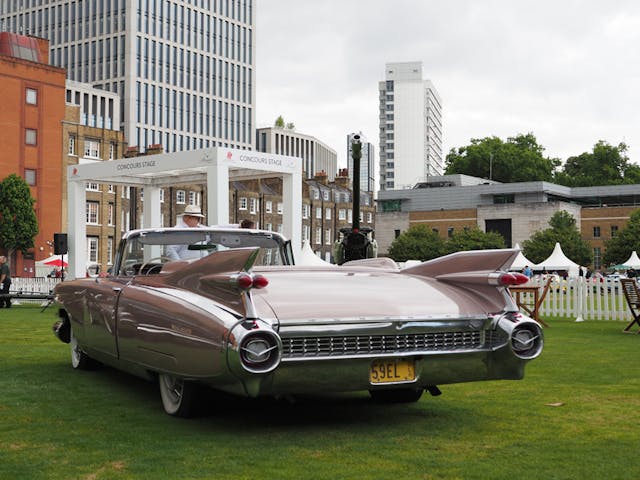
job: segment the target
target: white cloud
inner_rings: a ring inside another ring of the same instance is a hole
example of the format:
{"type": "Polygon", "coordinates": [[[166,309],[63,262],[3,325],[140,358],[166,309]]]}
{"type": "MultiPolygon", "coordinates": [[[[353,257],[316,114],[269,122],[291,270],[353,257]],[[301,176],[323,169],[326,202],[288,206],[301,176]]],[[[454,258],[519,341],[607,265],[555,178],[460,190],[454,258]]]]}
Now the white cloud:
{"type": "Polygon", "coordinates": [[[384,79],[385,62],[422,61],[425,78],[432,80],[444,103],[444,151],[469,144],[470,139],[494,135],[504,138],[531,131],[549,155],[563,159],[587,151],[600,139],[613,144],[623,141],[629,144],[631,161],[640,161],[640,37],[640,5],[632,1],[522,1],[492,0],[481,2],[414,0],[326,0],[319,2],[292,0],[258,0],[257,5],[257,97],[256,110],[258,126],[271,125],[278,115],[296,124],[297,130],[317,137],[337,150],[340,165],[346,165],[346,134],[361,130],[376,146],[378,134],[377,84],[384,79]]]}

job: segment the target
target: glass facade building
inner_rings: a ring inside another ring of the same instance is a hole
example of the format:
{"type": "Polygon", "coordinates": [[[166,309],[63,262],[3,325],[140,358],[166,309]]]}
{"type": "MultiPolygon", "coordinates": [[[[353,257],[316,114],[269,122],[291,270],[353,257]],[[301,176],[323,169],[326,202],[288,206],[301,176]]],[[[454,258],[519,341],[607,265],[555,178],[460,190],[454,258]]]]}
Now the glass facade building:
{"type": "Polygon", "coordinates": [[[47,38],[50,42],[50,63],[67,69],[67,79],[119,94],[121,103],[119,124],[129,145],[137,145],[141,150],[158,143],[168,152],[218,146],[246,149],[252,148],[255,135],[255,9],[254,0],[3,0],[0,4],[0,30],[47,38]]]}

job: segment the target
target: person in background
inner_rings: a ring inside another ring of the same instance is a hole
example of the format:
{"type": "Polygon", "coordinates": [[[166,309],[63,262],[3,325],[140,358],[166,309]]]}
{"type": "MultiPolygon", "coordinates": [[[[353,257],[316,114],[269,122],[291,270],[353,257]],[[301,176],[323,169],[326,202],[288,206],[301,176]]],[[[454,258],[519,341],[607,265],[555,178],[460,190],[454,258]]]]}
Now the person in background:
{"type": "MultiPolygon", "coordinates": [[[[200,207],[195,205],[187,205],[182,215],[178,219],[175,228],[203,228],[201,221],[205,218],[201,211],[200,207]]],[[[188,245],[171,245],[167,247],[167,256],[173,260],[181,260],[194,258],[198,258],[202,256],[199,251],[192,251],[188,250],[188,245]]]]}
{"type": "Polygon", "coordinates": [[[527,265],[524,268],[522,273],[530,279],[533,277],[533,272],[531,268],[527,265]]]}
{"type": "Polygon", "coordinates": [[[9,296],[8,297],[11,283],[11,278],[9,265],[7,264],[7,260],[6,256],[0,256],[0,293],[8,296],[0,298],[0,308],[4,307],[9,308],[11,307],[11,299],[9,296]]]}

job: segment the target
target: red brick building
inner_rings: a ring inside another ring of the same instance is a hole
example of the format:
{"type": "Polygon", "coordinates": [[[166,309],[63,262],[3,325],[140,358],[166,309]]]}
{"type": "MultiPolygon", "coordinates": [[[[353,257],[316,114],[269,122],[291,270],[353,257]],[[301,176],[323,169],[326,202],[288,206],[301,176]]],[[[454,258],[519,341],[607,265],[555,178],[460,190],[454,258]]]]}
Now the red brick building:
{"type": "MultiPolygon", "coordinates": [[[[23,256],[19,251],[10,259],[14,276],[33,276],[35,272],[35,261],[48,257],[49,247],[46,241],[51,241],[55,232],[61,231],[62,171],[62,123],[65,113],[65,70],[48,65],[48,41],[40,39],[2,32],[0,36],[0,131],[0,179],[14,173],[24,178],[31,188],[31,194],[36,201],[35,211],[40,231],[35,239],[35,249],[23,256]]],[[[7,252],[1,244],[0,251],[7,252]]]]}

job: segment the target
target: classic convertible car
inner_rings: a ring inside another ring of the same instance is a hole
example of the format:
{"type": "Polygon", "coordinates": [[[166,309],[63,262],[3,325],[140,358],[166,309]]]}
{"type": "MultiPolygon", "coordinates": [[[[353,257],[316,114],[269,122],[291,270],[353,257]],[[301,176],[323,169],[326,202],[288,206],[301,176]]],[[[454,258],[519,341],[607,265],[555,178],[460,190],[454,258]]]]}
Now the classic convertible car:
{"type": "Polygon", "coordinates": [[[517,311],[507,286],[524,282],[525,276],[505,272],[519,251],[507,249],[456,253],[401,270],[391,259],[383,258],[347,262],[341,266],[295,266],[291,245],[275,232],[226,228],[132,230],[124,235],[112,269],[109,274],[63,282],[54,289],[61,319],[53,326],[57,337],[71,346],[72,367],[84,370],[99,362],[158,382],[164,411],[174,416],[188,416],[199,399],[201,386],[250,397],[368,390],[374,399],[390,402],[416,402],[425,390],[437,396],[441,384],[497,379],[522,379],[526,363],[540,355],[544,343],[540,325],[517,311]]]}

